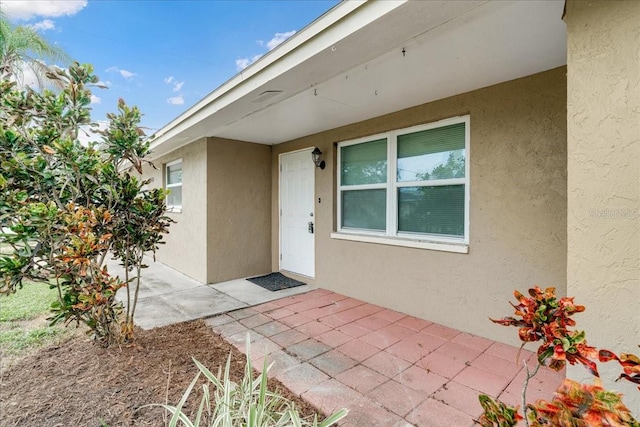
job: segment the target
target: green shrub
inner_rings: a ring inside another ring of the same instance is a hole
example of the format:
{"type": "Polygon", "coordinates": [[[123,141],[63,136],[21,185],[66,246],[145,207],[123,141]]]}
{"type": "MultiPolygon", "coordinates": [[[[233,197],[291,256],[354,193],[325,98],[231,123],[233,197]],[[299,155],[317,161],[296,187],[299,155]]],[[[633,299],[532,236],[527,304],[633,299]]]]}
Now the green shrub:
{"type": "Polygon", "coordinates": [[[91,66],[74,63],[67,69],[51,69],[47,76],[60,84],[57,91],[46,89],[40,91],[19,87],[13,78],[0,79],[0,294],[10,295],[23,288],[23,281],[52,283],[57,289],[57,301],[53,308],[52,322],[85,324],[98,342],[105,346],[133,339],[134,317],[144,253],[155,253],[172,220],[166,216],[165,189],[144,190],[149,181],[138,178],[149,154],[151,141],[138,126],[142,116],[139,110],[119,100],[117,114],[107,114],[109,122],[104,131],[91,121],[90,110],[91,88],[97,86],[99,81],[91,66]],[[124,278],[109,276],[105,266],[107,256],[114,256],[125,268],[124,278]],[[117,290],[123,287],[127,298],[126,310],[115,298],[117,290]],[[92,142],[80,142],[79,135],[88,128],[92,142]]]}

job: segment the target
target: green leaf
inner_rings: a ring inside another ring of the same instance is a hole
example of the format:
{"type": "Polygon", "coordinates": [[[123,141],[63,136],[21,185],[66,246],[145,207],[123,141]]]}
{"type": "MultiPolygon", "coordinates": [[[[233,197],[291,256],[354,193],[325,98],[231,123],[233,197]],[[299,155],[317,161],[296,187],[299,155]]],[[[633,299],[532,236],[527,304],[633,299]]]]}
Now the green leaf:
{"type": "Polygon", "coordinates": [[[332,425],[336,423],[344,418],[348,415],[348,410],[344,408],[334,413],[325,419],[319,426],[320,427],[327,427],[332,425]]]}
{"type": "Polygon", "coordinates": [[[23,202],[27,200],[28,198],[28,193],[25,191],[19,191],[15,196],[16,201],[21,202],[23,202]]]}

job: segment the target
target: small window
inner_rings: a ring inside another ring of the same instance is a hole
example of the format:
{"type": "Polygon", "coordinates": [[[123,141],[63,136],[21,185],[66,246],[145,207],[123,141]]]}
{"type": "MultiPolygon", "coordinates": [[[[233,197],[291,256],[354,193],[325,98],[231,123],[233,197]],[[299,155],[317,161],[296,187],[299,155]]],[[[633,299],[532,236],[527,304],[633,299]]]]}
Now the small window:
{"type": "Polygon", "coordinates": [[[166,201],[168,208],[175,211],[179,211],[182,206],[182,160],[177,160],[166,164],[166,168],[165,172],[166,178],[165,188],[169,191],[166,201]]]}
{"type": "Polygon", "coordinates": [[[338,205],[338,231],[344,233],[366,234],[413,240],[468,243],[468,211],[469,189],[468,157],[469,141],[469,116],[464,116],[342,143],[338,147],[338,205]]]}

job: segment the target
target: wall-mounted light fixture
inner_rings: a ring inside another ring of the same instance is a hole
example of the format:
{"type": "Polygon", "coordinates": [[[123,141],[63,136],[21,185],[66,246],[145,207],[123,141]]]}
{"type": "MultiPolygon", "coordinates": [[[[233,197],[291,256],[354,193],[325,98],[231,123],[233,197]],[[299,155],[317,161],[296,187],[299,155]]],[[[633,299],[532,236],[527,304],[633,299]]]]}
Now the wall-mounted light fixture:
{"type": "Polygon", "coordinates": [[[312,156],[313,163],[322,170],[324,170],[326,165],[325,161],[321,159],[322,151],[317,147],[315,147],[311,154],[312,156]]]}

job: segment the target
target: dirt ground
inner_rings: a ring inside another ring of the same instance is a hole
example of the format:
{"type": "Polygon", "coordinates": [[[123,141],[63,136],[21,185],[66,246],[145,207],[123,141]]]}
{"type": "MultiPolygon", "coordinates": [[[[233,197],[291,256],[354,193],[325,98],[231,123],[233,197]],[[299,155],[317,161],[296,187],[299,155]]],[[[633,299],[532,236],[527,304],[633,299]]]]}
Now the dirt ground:
{"type": "MultiPolygon", "coordinates": [[[[201,320],[145,331],[137,330],[135,345],[103,349],[79,333],[59,345],[44,348],[18,361],[2,374],[0,390],[0,426],[57,426],[165,426],[164,410],[158,407],[138,409],[145,404],[168,402],[175,405],[198,371],[191,358],[195,358],[215,373],[220,365],[224,365],[230,352],[232,353],[232,379],[237,382],[243,377],[245,356],[213,332],[201,320]]],[[[293,399],[303,415],[311,415],[315,411],[309,404],[297,398],[277,381],[269,380],[270,388],[293,399]]],[[[194,408],[197,403],[191,403],[188,408],[194,408]]]]}

